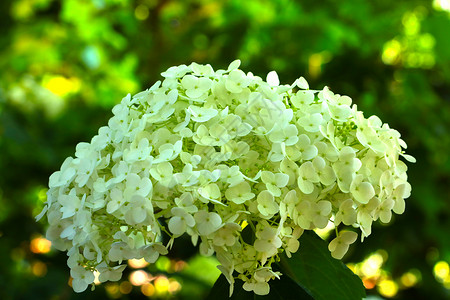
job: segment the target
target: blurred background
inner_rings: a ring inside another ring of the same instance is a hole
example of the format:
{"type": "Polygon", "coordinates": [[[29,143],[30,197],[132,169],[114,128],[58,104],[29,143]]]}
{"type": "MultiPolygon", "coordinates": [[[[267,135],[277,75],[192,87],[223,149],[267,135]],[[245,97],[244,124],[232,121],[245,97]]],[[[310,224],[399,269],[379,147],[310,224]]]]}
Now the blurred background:
{"type": "Polygon", "coordinates": [[[215,259],[198,257],[188,241],[179,241],[172,253],[151,266],[142,261],[131,260],[121,282],[98,285],[93,293],[73,294],[65,254],[52,250],[45,236],[46,221],[35,222],[34,217],[42,209],[46,196],[48,178],[74,150],[77,143],[90,140],[112,115],[111,108],[128,93],[135,93],[148,87],[161,78],[160,73],[171,66],[190,62],[209,63],[216,69],[225,68],[237,57],[242,61],[241,68],[264,78],[269,71],[276,70],[282,83],[291,83],[300,76],[304,76],[315,90],[327,85],[336,93],[350,95],[367,117],[375,114],[401,133],[409,147],[407,152],[417,158],[417,164],[409,164],[409,177],[413,190],[404,215],[394,217],[388,227],[375,223],[372,235],[362,244],[356,242],[344,260],[360,277],[372,298],[412,299],[450,299],[450,159],[450,0],[384,0],[374,1],[352,0],[297,1],[239,0],[218,1],[202,0],[1,0],[0,9],[0,299],[13,299],[203,299],[219,274],[215,259]]]}

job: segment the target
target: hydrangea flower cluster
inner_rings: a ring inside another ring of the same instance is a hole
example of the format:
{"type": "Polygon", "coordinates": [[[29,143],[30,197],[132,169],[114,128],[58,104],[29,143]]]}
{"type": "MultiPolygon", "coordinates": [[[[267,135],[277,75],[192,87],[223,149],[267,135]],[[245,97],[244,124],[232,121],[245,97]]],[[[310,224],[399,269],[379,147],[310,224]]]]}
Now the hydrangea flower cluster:
{"type": "MultiPolygon", "coordinates": [[[[414,161],[401,150],[407,146],[398,133],[374,115],[366,119],[349,97],[335,94],[326,87],[322,91],[310,90],[303,76],[290,85],[280,85],[276,72],[270,72],[265,81],[251,73],[240,71],[240,60],[231,63],[227,70],[214,71],[210,65],[191,64],[172,67],[162,73],[164,80],[132,97],[128,94],[112,111],[114,115],[90,142],[77,144],[75,157],[66,158],[60,170],[50,176],[47,205],[37,219],[46,214],[49,222],[47,237],[58,250],[68,251],[68,262],[75,292],[84,291],[94,280],[94,271],[99,272],[99,282],[119,280],[125,267],[124,260],[143,257],[149,264],[166,254],[178,237],[187,233],[202,255],[216,255],[220,263],[218,267],[230,283],[232,293],[235,277],[243,280],[245,290],[261,295],[269,293],[269,280],[280,277],[281,273],[272,271],[272,265],[283,251],[290,257],[299,247],[299,239],[303,231],[326,227],[328,223],[360,229],[362,238],[370,234],[373,221],[389,222],[393,213],[402,214],[405,208],[404,199],[410,195],[411,188],[407,181],[406,166],[398,157],[414,161]],[[253,232],[250,239],[241,234],[245,226],[253,232]],[[169,243],[163,244],[162,234],[170,236],[169,243]]],[[[341,258],[358,236],[355,231],[341,230],[328,246],[334,258],[341,258]]]]}

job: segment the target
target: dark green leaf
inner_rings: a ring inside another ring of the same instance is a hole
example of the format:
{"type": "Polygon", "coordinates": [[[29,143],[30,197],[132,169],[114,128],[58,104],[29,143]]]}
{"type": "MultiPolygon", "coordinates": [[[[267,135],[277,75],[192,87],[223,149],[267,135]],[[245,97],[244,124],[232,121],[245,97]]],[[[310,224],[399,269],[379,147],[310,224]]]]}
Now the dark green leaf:
{"type": "Polygon", "coordinates": [[[365,297],[365,289],[360,278],[356,275],[344,264],[339,260],[334,259],[331,255],[325,242],[312,231],[306,231],[300,239],[300,250],[288,258],[282,253],[280,265],[282,274],[290,277],[307,291],[317,300],[326,300],[330,299],[339,300],[359,300],[365,297]]]}

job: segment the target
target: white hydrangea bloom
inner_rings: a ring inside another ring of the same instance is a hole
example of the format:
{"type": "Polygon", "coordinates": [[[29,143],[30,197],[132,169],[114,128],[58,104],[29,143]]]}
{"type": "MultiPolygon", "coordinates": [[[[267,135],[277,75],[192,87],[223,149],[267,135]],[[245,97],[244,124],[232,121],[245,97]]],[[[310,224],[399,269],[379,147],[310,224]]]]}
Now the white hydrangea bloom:
{"type": "MultiPolygon", "coordinates": [[[[76,147],[75,156],[66,159],[59,170],[50,176],[48,198],[43,211],[37,218],[47,215],[49,227],[46,235],[57,249],[67,252],[75,292],[83,292],[94,280],[94,271],[99,272],[100,282],[119,280],[125,267],[122,261],[133,258],[143,258],[153,264],[160,255],[166,255],[176,238],[184,234],[190,235],[194,244],[200,241],[199,250],[202,255],[216,254],[220,264],[219,268],[230,283],[230,294],[236,278],[244,280],[244,289],[263,296],[270,292],[269,281],[278,278],[280,274],[273,271],[271,265],[284,250],[289,257],[301,247],[298,239],[304,231],[325,227],[330,219],[337,225],[359,228],[362,238],[370,235],[373,221],[390,222],[393,213],[402,214],[405,208],[405,200],[411,192],[406,173],[407,165],[398,159],[415,160],[404,152],[406,145],[398,133],[374,115],[366,119],[349,97],[335,94],[326,87],[320,91],[311,90],[302,76],[291,85],[281,85],[277,72],[269,72],[266,80],[238,69],[240,64],[238,60],[231,63],[227,70],[214,71],[210,65],[191,64],[172,67],[162,73],[164,80],[133,96],[128,95],[112,109],[113,116],[89,143],[81,143],[76,147]],[[245,230],[253,231],[254,242],[246,241],[240,234],[247,223],[245,230]],[[162,234],[168,234],[171,240],[165,245],[160,243],[162,234]]],[[[344,231],[331,241],[329,249],[335,258],[342,258],[358,235],[355,231],[344,231]]]]}

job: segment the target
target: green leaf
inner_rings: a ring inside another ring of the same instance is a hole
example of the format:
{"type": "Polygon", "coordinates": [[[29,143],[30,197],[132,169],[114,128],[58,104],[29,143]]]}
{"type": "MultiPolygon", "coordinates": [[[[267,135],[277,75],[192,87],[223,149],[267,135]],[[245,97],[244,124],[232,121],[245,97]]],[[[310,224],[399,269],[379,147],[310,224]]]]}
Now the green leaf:
{"type": "Polygon", "coordinates": [[[300,246],[299,251],[293,254],[291,258],[287,258],[284,252],[281,256],[280,267],[283,274],[290,277],[312,295],[315,300],[326,300],[330,299],[339,300],[360,300],[366,296],[364,287],[360,278],[356,275],[344,264],[339,260],[334,259],[331,255],[325,242],[312,231],[305,231],[300,240],[300,246]]]}
{"type": "Polygon", "coordinates": [[[280,280],[276,279],[270,281],[270,294],[263,296],[256,295],[252,292],[248,292],[243,289],[243,280],[235,280],[233,296],[229,297],[229,284],[225,277],[222,274],[215,283],[206,300],[245,300],[249,299],[260,300],[283,300],[288,299],[311,300],[313,299],[306,291],[289,277],[287,276],[281,276],[280,280]]]}

